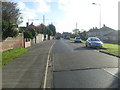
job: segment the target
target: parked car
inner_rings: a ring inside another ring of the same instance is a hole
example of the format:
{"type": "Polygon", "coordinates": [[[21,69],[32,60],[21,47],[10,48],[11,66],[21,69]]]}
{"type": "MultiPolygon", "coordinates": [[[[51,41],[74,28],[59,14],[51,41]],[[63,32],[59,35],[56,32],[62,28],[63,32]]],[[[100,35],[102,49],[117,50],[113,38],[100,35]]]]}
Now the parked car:
{"type": "Polygon", "coordinates": [[[58,40],[61,38],[58,36],[55,38],[58,40]]]}
{"type": "Polygon", "coordinates": [[[86,47],[99,47],[99,48],[103,47],[103,43],[99,38],[95,37],[89,37],[86,41],[86,47]]]}
{"type": "Polygon", "coordinates": [[[70,37],[71,36],[66,36],[65,40],[66,39],[68,39],[69,41],[70,37]]]}
{"type": "Polygon", "coordinates": [[[74,42],[80,42],[81,44],[82,41],[80,37],[75,37],[74,42]]]}

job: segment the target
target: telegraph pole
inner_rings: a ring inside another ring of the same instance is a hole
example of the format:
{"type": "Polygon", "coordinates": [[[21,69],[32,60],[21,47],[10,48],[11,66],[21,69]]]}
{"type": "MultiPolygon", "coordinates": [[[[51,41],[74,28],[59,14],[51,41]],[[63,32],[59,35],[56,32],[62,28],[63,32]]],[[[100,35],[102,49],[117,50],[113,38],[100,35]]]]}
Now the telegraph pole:
{"type": "Polygon", "coordinates": [[[77,21],[76,23],[76,31],[77,29],[77,21]]]}
{"type": "Polygon", "coordinates": [[[43,23],[45,26],[45,15],[43,15],[43,23]]]}
{"type": "Polygon", "coordinates": [[[45,15],[43,15],[43,21],[44,27],[43,31],[44,35],[44,40],[46,40],[46,36],[45,25],[45,15]]]}

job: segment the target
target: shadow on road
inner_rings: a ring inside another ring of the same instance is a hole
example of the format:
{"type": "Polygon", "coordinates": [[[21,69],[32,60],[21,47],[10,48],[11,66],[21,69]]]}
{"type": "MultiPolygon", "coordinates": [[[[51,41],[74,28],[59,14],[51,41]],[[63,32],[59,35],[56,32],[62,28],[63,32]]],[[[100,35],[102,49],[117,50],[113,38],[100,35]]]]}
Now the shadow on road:
{"type": "Polygon", "coordinates": [[[98,50],[103,49],[104,50],[108,48],[97,48],[91,47],[91,48],[83,46],[81,47],[76,48],[73,50],[98,50]]]}
{"type": "Polygon", "coordinates": [[[83,46],[84,47],[80,47],[73,49],[76,50],[99,50],[96,48],[90,48],[83,46]]]}
{"type": "MultiPolygon", "coordinates": [[[[117,76],[118,78],[115,78],[108,88],[119,88],[117,90],[120,89],[120,72],[115,74],[115,76],[117,76]]],[[[115,89],[116,90],[116,89],[115,89]]]]}
{"type": "Polygon", "coordinates": [[[85,43],[79,42],[70,41],[70,43],[76,43],[83,44],[85,43]]]}

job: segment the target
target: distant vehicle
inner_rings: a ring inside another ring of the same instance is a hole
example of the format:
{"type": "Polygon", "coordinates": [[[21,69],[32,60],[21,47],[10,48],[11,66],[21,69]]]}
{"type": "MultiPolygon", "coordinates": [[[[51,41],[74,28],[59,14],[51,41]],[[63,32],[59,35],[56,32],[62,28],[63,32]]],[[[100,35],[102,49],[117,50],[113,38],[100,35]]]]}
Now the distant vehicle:
{"type": "Polygon", "coordinates": [[[66,39],[70,39],[70,36],[66,36],[65,40],[66,39]]]}
{"type": "Polygon", "coordinates": [[[74,43],[75,42],[80,42],[81,44],[82,41],[80,37],[75,37],[74,43]]]}
{"type": "Polygon", "coordinates": [[[86,47],[99,47],[99,48],[103,47],[103,43],[99,38],[95,37],[89,37],[86,41],[86,47]]]}
{"type": "Polygon", "coordinates": [[[58,36],[55,38],[59,40],[61,38],[58,36]]]}

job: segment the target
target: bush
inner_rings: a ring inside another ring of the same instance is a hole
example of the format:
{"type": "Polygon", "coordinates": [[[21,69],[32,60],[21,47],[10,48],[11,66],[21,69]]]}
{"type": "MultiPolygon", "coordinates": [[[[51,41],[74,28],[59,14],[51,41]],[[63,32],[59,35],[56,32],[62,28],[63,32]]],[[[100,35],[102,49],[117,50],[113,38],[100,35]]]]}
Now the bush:
{"type": "Polygon", "coordinates": [[[2,21],[2,38],[4,39],[8,37],[16,37],[17,36],[19,32],[18,31],[14,26],[14,25],[7,21],[3,20],[2,21]]]}
{"type": "Polygon", "coordinates": [[[28,38],[33,39],[36,35],[36,31],[33,29],[29,30],[25,30],[23,31],[24,33],[24,38],[28,38]]]}
{"type": "Polygon", "coordinates": [[[31,32],[29,31],[24,31],[24,38],[33,38],[31,32]]]}

